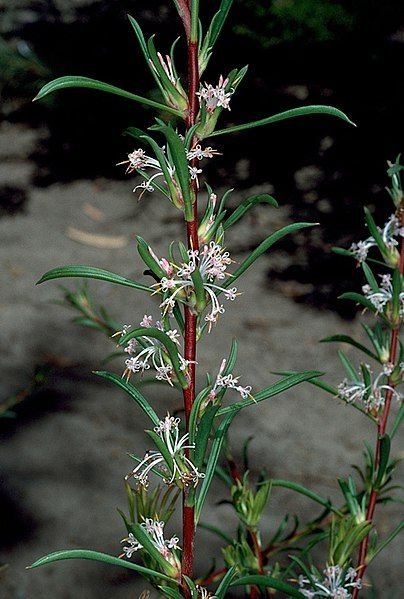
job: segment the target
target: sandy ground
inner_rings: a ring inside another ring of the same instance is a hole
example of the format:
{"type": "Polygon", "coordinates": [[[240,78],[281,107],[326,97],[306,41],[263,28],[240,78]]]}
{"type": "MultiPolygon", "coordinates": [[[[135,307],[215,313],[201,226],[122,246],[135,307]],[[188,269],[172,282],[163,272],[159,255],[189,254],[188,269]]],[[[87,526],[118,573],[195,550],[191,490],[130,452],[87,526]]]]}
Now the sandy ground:
{"type": "MultiPolygon", "coordinates": [[[[60,297],[56,281],[35,287],[35,282],[46,271],[58,265],[78,263],[101,267],[142,280],[142,266],[135,250],[134,234],[141,234],[158,251],[165,252],[169,239],[181,237],[181,223],[174,210],[160,199],[149,197],[138,205],[131,193],[131,182],[83,181],[41,189],[30,186],[33,167],[26,159],[35,141],[33,133],[20,127],[5,125],[0,130],[0,184],[21,185],[30,195],[25,213],[0,219],[1,259],[1,398],[26,385],[35,363],[50,355],[71,365],[53,377],[49,385],[55,392],[55,405],[33,411],[4,436],[1,454],[3,516],[14,532],[3,544],[1,560],[9,565],[4,571],[0,596],[9,599],[33,599],[56,597],[66,599],[137,598],[144,585],[127,571],[82,561],[55,564],[32,572],[24,568],[39,556],[61,548],[88,548],[119,554],[123,528],[115,508],[125,506],[123,477],[132,466],[126,452],[143,452],[148,446],[143,430],[147,423],[126,395],[91,375],[111,348],[110,341],[95,331],[84,330],[69,321],[69,312],[51,302],[60,297]],[[99,249],[71,240],[66,232],[69,227],[107,236],[124,236],[128,243],[120,249],[99,249]],[[102,222],[94,222],[84,212],[85,203],[101,210],[105,217],[102,222]]],[[[337,475],[348,476],[352,462],[359,462],[364,438],[373,438],[367,419],[307,384],[244,411],[236,420],[230,437],[237,457],[245,437],[254,436],[251,446],[256,471],[265,467],[272,477],[287,478],[306,484],[325,496],[338,497],[337,475]]],[[[331,313],[314,311],[274,292],[265,283],[265,272],[272,259],[269,253],[255,265],[238,285],[245,293],[230,306],[211,336],[200,345],[199,370],[215,373],[222,357],[227,355],[232,336],[240,340],[240,353],[236,371],[255,392],[277,380],[270,372],[277,369],[318,369],[336,373],[334,382],[342,378],[334,347],[316,343],[319,339],[339,331],[359,334],[359,322],[347,324],[331,313]]],[[[152,311],[144,294],[96,281],[90,285],[98,301],[110,307],[118,322],[137,323],[146,312],[157,316],[157,303],[152,311]]],[[[235,227],[226,241],[238,261],[243,257],[239,250],[254,240],[258,241],[288,218],[288,210],[259,209],[240,226],[235,227]]],[[[373,579],[378,589],[386,587],[379,597],[392,599],[400,597],[400,543],[397,539],[373,566],[373,579]]],[[[308,500],[276,488],[263,522],[263,537],[267,539],[286,510],[307,515],[311,507],[308,500]]],[[[228,506],[215,506],[215,502],[224,497],[224,489],[218,482],[205,508],[204,520],[234,529],[235,520],[228,506]]],[[[178,398],[160,386],[146,389],[153,405],[161,413],[178,406],[178,398]]],[[[197,557],[199,573],[208,566],[206,546],[220,554],[215,539],[207,533],[199,533],[203,549],[197,557]]],[[[398,509],[389,505],[379,520],[381,534],[389,532],[398,518],[398,509]]],[[[175,520],[168,527],[176,533],[175,520]]]]}

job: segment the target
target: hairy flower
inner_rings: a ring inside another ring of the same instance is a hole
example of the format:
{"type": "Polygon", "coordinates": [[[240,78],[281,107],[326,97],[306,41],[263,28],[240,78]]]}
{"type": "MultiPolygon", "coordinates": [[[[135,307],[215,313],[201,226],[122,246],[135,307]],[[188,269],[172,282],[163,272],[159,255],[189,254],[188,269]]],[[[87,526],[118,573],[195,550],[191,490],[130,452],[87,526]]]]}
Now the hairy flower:
{"type": "MultiPolygon", "coordinates": [[[[366,298],[372,303],[375,308],[377,313],[383,312],[388,304],[393,300],[393,292],[392,279],[390,274],[383,274],[381,277],[381,282],[379,290],[375,291],[368,285],[363,285],[362,290],[366,298]]],[[[399,313],[400,317],[404,317],[404,291],[399,294],[400,307],[399,305],[399,313]]]]}
{"type": "Polygon", "coordinates": [[[223,359],[217,376],[214,384],[211,391],[208,396],[208,401],[211,401],[215,399],[218,393],[224,389],[232,389],[239,393],[243,399],[249,398],[253,399],[251,392],[252,387],[248,385],[244,387],[239,384],[239,377],[235,377],[231,374],[223,375],[226,365],[226,361],[227,360],[223,359]]]}
{"type": "MultiPolygon", "coordinates": [[[[391,251],[399,244],[397,237],[404,237],[404,227],[402,227],[398,218],[394,214],[391,215],[382,228],[378,227],[380,234],[387,249],[391,251]]],[[[366,260],[371,247],[377,246],[375,239],[371,236],[365,240],[351,245],[350,250],[356,257],[360,263],[366,260]]]]}
{"type": "MultiPolygon", "coordinates": [[[[152,367],[156,372],[155,379],[168,382],[172,387],[175,373],[168,354],[164,345],[155,338],[146,335],[142,337],[142,344],[135,339],[130,339],[123,350],[131,356],[124,361],[126,367],[122,376],[129,380],[132,373],[142,373],[152,367]]],[[[178,345],[180,336],[176,329],[172,329],[164,331],[170,339],[178,345]]],[[[152,316],[145,315],[139,325],[147,329],[154,325],[152,316]]],[[[190,363],[179,354],[180,366],[181,370],[186,371],[190,363]]],[[[164,330],[163,326],[160,321],[156,321],[155,327],[160,330],[164,330]]]]}
{"type": "Polygon", "coordinates": [[[169,485],[175,482],[181,487],[191,485],[196,486],[201,478],[204,478],[204,473],[199,472],[192,462],[187,456],[185,450],[194,449],[194,445],[187,444],[189,436],[188,432],[181,436],[179,429],[180,419],[172,417],[169,413],[154,429],[164,443],[172,461],[168,464],[161,451],[149,451],[132,472],[125,477],[127,479],[133,476],[140,486],[147,487],[149,474],[154,468],[158,468],[167,475],[163,481],[169,485]]]}
{"type": "MultiPolygon", "coordinates": [[[[141,524],[153,544],[164,558],[170,558],[173,549],[181,549],[178,545],[179,541],[178,537],[174,536],[167,540],[164,537],[164,530],[165,522],[154,520],[150,518],[146,518],[145,522],[141,524]]],[[[123,547],[123,554],[129,559],[132,557],[133,553],[143,548],[140,542],[134,537],[133,533],[129,533],[128,537],[122,539],[121,543],[128,543],[128,545],[123,547]]]]}
{"type": "Polygon", "coordinates": [[[381,372],[372,380],[372,372],[367,364],[364,368],[368,374],[368,378],[371,380],[370,384],[365,382],[363,376],[363,371],[359,372],[357,380],[353,381],[346,379],[338,386],[338,393],[339,397],[349,403],[359,402],[363,405],[366,411],[376,411],[383,407],[385,402],[385,392],[390,391],[397,400],[401,401],[401,394],[389,384],[387,378],[392,372],[393,365],[387,363],[381,372]],[[384,378],[386,382],[382,382],[384,378]]]}
{"type": "Polygon", "coordinates": [[[218,84],[215,88],[210,84],[205,84],[197,94],[204,103],[208,113],[212,113],[218,107],[224,108],[230,110],[229,104],[231,97],[234,92],[234,89],[226,90],[229,81],[227,77],[225,80],[221,74],[218,84]]]}
{"type": "Polygon", "coordinates": [[[236,287],[230,288],[225,288],[216,284],[215,280],[222,280],[231,275],[225,272],[228,266],[232,261],[227,251],[217,243],[211,241],[208,245],[204,245],[200,250],[188,250],[189,261],[178,266],[173,264],[175,274],[171,277],[163,277],[160,282],[156,285],[157,291],[167,295],[161,305],[164,313],[171,312],[177,300],[187,304],[189,296],[194,290],[194,285],[191,274],[198,269],[200,273],[210,307],[210,311],[205,317],[210,332],[212,324],[217,322],[219,315],[225,312],[224,306],[219,302],[218,295],[223,292],[224,296],[227,300],[234,301],[239,294],[236,287]]]}
{"type": "MultiPolygon", "coordinates": [[[[144,150],[139,148],[128,154],[128,159],[118,163],[117,166],[122,165],[127,165],[126,174],[136,171],[145,179],[132,190],[135,192],[139,189],[141,190],[139,197],[140,200],[145,192],[153,192],[155,189],[152,183],[161,176],[167,185],[172,184],[175,189],[179,190],[179,185],[175,178],[175,168],[168,159],[164,146],[161,149],[170,181],[166,181],[163,170],[159,161],[155,158],[148,156],[144,150]],[[151,173],[147,173],[148,169],[151,173]]],[[[199,143],[188,151],[187,156],[188,162],[196,159],[200,161],[206,158],[212,158],[220,153],[210,147],[203,149],[199,143]]],[[[190,164],[188,167],[190,179],[195,180],[199,188],[199,182],[198,175],[202,173],[202,169],[190,164]]]]}
{"type": "Polygon", "coordinates": [[[313,573],[310,579],[302,575],[298,579],[301,594],[310,599],[317,597],[329,597],[333,599],[351,599],[352,595],[351,591],[355,588],[360,589],[362,586],[361,579],[357,579],[357,574],[354,568],[349,568],[345,571],[338,565],[334,566],[328,566],[323,570],[324,577],[321,581],[317,575],[313,573]]]}

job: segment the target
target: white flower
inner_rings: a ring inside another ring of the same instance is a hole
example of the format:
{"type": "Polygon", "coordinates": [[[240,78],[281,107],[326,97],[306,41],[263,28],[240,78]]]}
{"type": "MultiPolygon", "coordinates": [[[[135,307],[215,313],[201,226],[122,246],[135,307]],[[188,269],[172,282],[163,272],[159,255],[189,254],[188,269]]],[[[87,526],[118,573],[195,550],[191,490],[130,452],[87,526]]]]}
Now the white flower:
{"type": "Polygon", "coordinates": [[[158,291],[169,294],[161,304],[164,313],[172,311],[176,300],[186,303],[188,294],[194,290],[191,274],[197,269],[199,270],[210,305],[210,311],[205,317],[210,332],[212,324],[216,323],[219,316],[225,312],[224,306],[219,301],[217,295],[223,291],[225,299],[232,301],[239,295],[236,286],[230,289],[217,285],[215,281],[224,279],[229,276],[226,272],[227,267],[232,261],[227,251],[221,246],[212,240],[209,244],[205,244],[200,250],[188,250],[189,261],[178,266],[173,265],[177,272],[171,277],[163,277],[156,287],[158,291]]]}
{"type": "MultiPolygon", "coordinates": [[[[165,346],[157,338],[142,335],[142,344],[131,338],[124,349],[131,357],[125,360],[125,369],[122,376],[129,380],[132,373],[142,373],[152,367],[156,372],[156,379],[166,381],[173,387],[172,379],[174,375],[174,370],[169,359],[165,346]]],[[[170,339],[179,346],[180,335],[176,329],[164,331],[164,328],[161,322],[157,321],[154,326],[160,330],[165,332],[170,339]]],[[[145,315],[140,323],[140,327],[149,328],[153,326],[153,319],[151,315],[145,315]]],[[[186,370],[190,362],[186,360],[179,354],[180,366],[181,370],[186,370]]],[[[126,332],[128,332],[129,327],[126,327],[126,332]]]]}
{"type": "Polygon", "coordinates": [[[226,87],[229,81],[228,78],[224,79],[223,76],[220,76],[218,84],[215,88],[210,84],[205,84],[197,94],[204,103],[208,113],[212,113],[216,108],[221,107],[230,110],[229,104],[231,97],[235,89],[231,89],[226,93],[226,87]]]}
{"type": "Polygon", "coordinates": [[[228,388],[237,391],[241,396],[244,399],[250,398],[253,399],[251,393],[252,387],[248,385],[244,387],[239,384],[239,377],[235,377],[231,374],[223,375],[225,368],[227,360],[223,359],[217,376],[214,384],[210,393],[208,397],[209,400],[213,400],[221,390],[228,388]]]}
{"type": "Polygon", "coordinates": [[[203,149],[200,144],[196,144],[192,149],[188,151],[187,155],[187,159],[190,161],[194,159],[202,160],[205,158],[212,158],[216,155],[220,154],[219,152],[211,147],[207,147],[203,149]]]}
{"type": "Polygon", "coordinates": [[[319,580],[315,574],[312,575],[312,582],[306,577],[301,575],[298,580],[301,593],[309,599],[316,597],[329,597],[333,599],[351,599],[352,595],[351,592],[353,588],[362,588],[361,579],[357,577],[356,572],[352,567],[345,571],[338,565],[334,566],[327,566],[323,572],[324,576],[323,580],[319,580]],[[308,584],[312,588],[305,588],[308,584]]]}
{"type": "MultiPolygon", "coordinates": [[[[139,199],[142,197],[145,191],[151,192],[155,190],[152,185],[153,181],[159,177],[165,178],[160,164],[157,159],[149,156],[142,149],[138,149],[128,154],[128,159],[117,164],[117,166],[127,164],[126,173],[133,173],[135,170],[146,179],[133,189],[134,193],[137,189],[142,189],[139,199]],[[150,169],[154,173],[150,176],[146,173],[146,169],[150,169]]],[[[175,172],[175,168],[170,163],[164,152],[164,148],[162,148],[168,173],[171,178],[173,178],[175,172]]]]}
{"type": "MultiPolygon", "coordinates": [[[[387,304],[392,301],[393,295],[392,279],[390,274],[383,274],[381,277],[381,282],[379,290],[375,292],[369,285],[363,285],[362,290],[366,298],[372,303],[376,310],[376,313],[383,312],[387,304]]],[[[399,293],[399,300],[400,304],[399,309],[400,318],[404,316],[404,292],[399,293]]]]}
{"type": "Polygon", "coordinates": [[[154,468],[159,468],[163,467],[163,471],[172,476],[165,478],[166,485],[176,482],[182,485],[188,486],[192,483],[195,487],[201,478],[204,478],[204,473],[200,473],[198,470],[187,456],[185,450],[190,449],[194,449],[194,445],[187,445],[189,434],[187,433],[181,436],[179,430],[180,419],[168,415],[154,428],[154,432],[157,433],[164,443],[172,459],[172,464],[168,464],[160,451],[149,451],[132,472],[125,477],[127,479],[132,475],[135,479],[141,485],[147,488],[149,472],[154,468]]]}
{"type": "Polygon", "coordinates": [[[143,327],[148,328],[152,326],[153,318],[151,315],[144,315],[144,316],[141,322],[140,321],[140,326],[143,327]]]}
{"type": "MultiPolygon", "coordinates": [[[[382,379],[388,377],[392,372],[394,366],[389,363],[385,365],[380,373],[367,385],[363,379],[363,374],[360,370],[358,380],[354,381],[350,381],[346,378],[338,387],[338,393],[339,397],[349,403],[359,402],[363,405],[366,411],[371,411],[378,410],[384,406],[385,400],[385,392],[390,391],[395,398],[399,401],[401,400],[401,394],[393,387],[386,382],[382,384],[382,379]]],[[[370,377],[373,373],[368,366],[366,368],[370,377]]]]}
{"type": "MultiPolygon", "coordinates": [[[[150,518],[146,518],[145,522],[141,524],[154,546],[158,549],[159,553],[167,559],[171,556],[172,549],[181,549],[178,545],[179,541],[178,537],[174,536],[167,540],[164,537],[164,530],[165,522],[154,520],[150,518]]],[[[133,533],[129,533],[128,537],[124,538],[121,542],[129,543],[129,545],[123,547],[123,551],[126,557],[130,559],[133,553],[143,548],[140,542],[134,537],[133,533]]]]}
{"type": "MultiPolygon", "coordinates": [[[[378,229],[385,244],[387,249],[391,250],[398,245],[397,237],[404,237],[404,227],[401,226],[399,220],[395,214],[393,214],[388,219],[382,228],[378,227],[378,229]]],[[[364,241],[360,241],[357,243],[353,243],[350,248],[350,251],[354,253],[359,263],[366,261],[370,248],[376,246],[377,244],[374,238],[371,236],[364,241]]]]}

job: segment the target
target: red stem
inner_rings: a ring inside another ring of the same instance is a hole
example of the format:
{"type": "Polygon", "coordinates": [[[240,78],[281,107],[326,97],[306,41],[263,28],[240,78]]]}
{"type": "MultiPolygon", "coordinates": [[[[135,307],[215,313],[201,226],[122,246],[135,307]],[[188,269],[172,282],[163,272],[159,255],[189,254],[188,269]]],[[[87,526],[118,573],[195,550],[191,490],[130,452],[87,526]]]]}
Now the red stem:
{"type": "Polygon", "coordinates": [[[183,23],[187,38],[188,40],[190,37],[191,27],[191,23],[190,8],[188,0],[177,0],[178,4],[178,10],[181,19],[183,23]]]}
{"type": "MultiPolygon", "coordinates": [[[[388,385],[392,389],[388,389],[385,396],[385,403],[383,412],[378,421],[377,439],[375,449],[375,470],[379,465],[380,460],[381,438],[385,435],[393,394],[394,382],[389,377],[388,385]]],[[[366,557],[369,541],[369,534],[361,543],[359,548],[357,572],[357,578],[363,578],[367,567],[366,561],[366,557]]],[[[400,325],[398,325],[392,330],[389,354],[389,363],[395,364],[397,357],[398,341],[400,325]]],[[[366,516],[366,521],[372,521],[374,516],[377,501],[378,489],[372,488],[367,509],[366,516]]],[[[402,238],[399,268],[402,276],[404,273],[404,240],[402,238]]],[[[352,595],[352,599],[357,599],[359,592],[359,588],[354,588],[352,595]]],[[[404,221],[402,216],[401,221],[404,221]]]]}
{"type": "MultiPolygon", "coordinates": [[[[189,387],[183,392],[186,426],[188,432],[189,417],[195,398],[196,362],[196,332],[197,318],[188,307],[185,307],[185,329],[184,336],[185,346],[184,353],[185,359],[190,361],[188,370],[189,380],[189,387]]],[[[195,522],[194,507],[187,504],[188,492],[186,488],[183,493],[183,541],[182,564],[182,574],[192,579],[193,575],[194,550],[195,522]]],[[[199,86],[198,52],[197,40],[188,40],[188,67],[189,89],[188,97],[189,107],[187,118],[187,128],[191,127],[195,124],[199,107],[197,93],[199,86]]],[[[188,247],[194,250],[199,250],[197,207],[197,186],[193,184],[194,206],[194,216],[192,221],[187,221],[186,226],[188,247]]],[[[183,579],[182,586],[182,594],[186,599],[190,599],[190,590],[183,579]]]]}

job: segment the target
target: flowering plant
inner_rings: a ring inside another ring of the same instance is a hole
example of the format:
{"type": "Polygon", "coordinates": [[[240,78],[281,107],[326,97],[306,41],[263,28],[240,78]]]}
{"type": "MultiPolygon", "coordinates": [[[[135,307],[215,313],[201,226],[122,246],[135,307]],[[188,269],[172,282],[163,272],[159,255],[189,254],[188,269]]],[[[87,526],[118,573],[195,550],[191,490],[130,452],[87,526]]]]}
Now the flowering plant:
{"type": "Polygon", "coordinates": [[[379,321],[374,330],[365,326],[372,350],[343,334],[324,340],[350,343],[379,364],[376,375],[367,363],[361,364],[359,374],[344,352],[339,353],[348,375],[336,389],[322,380],[320,371],[279,372],[281,379],[261,391],[242,383],[235,373],[237,342],[233,341],[228,357],[219,364],[215,378],[208,375],[205,387],[196,390],[197,343],[223,324],[219,318],[240,293],[234,283],[264,252],[285,235],[313,225],[305,222],[291,224],[271,234],[236,268],[225,246],[225,233],[259,202],[277,208],[277,202],[267,193],[246,198],[230,215],[225,205],[230,191],[219,198],[207,184],[207,202],[200,216],[198,199],[203,160],[213,160],[220,152],[203,141],[303,115],[326,114],[351,122],[340,110],[329,106],[304,106],[248,123],[216,129],[222,111],[230,109],[236,91],[247,72],[246,66],[219,77],[217,85],[201,82],[233,0],[223,0],[207,28],[199,20],[199,0],[173,0],[185,30],[188,65],[188,87],[176,66],[176,42],[165,57],[156,50],[153,36],[147,42],[136,19],[129,17],[143,55],[163,99],[158,102],[86,77],[62,77],[43,86],[37,98],[71,86],[105,91],[156,109],[159,114],[147,133],[131,126],[126,133],[136,141],[136,147],[121,163],[129,174],[136,172],[142,181],[133,190],[141,196],[156,191],[183,215],[186,243],[174,240],[161,258],[143,238],[137,237],[137,251],[154,283],[141,283],[99,268],[77,265],[60,267],[45,273],[40,282],[67,277],[80,277],[109,281],[159,298],[160,320],[144,314],[139,324],[116,325],[103,309],[96,308],[85,291],[66,294],[67,301],[82,313],[82,323],[102,329],[117,342],[122,360],[122,376],[104,371],[96,373],[124,391],[151,422],[146,434],[154,448],[141,456],[131,455],[135,465],[125,479],[129,513],[121,513],[126,531],[121,555],[115,556],[88,550],[60,550],[36,561],[32,568],[63,559],[91,559],[130,569],[143,576],[165,598],[227,597],[233,587],[242,587],[250,598],[272,596],[278,592],[291,597],[357,597],[368,564],[401,528],[379,543],[374,532],[373,519],[376,503],[390,498],[390,480],[396,463],[389,458],[390,443],[404,414],[401,410],[389,435],[386,430],[392,400],[401,398],[397,389],[402,380],[402,359],[397,337],[404,313],[402,283],[403,253],[401,249],[403,199],[398,162],[390,167],[395,212],[382,229],[377,227],[369,211],[365,214],[371,237],[339,252],[353,257],[361,264],[367,281],[362,293],[344,294],[373,313],[379,321]],[[358,490],[352,478],[338,481],[344,497],[340,507],[303,486],[290,481],[261,478],[253,484],[247,465],[244,471],[235,463],[226,440],[230,425],[238,413],[306,381],[352,405],[378,426],[376,450],[367,449],[365,469],[358,469],[362,484],[358,490]],[[204,574],[194,573],[194,539],[205,501],[215,474],[227,484],[230,500],[240,524],[234,541],[221,529],[209,526],[225,543],[222,568],[204,574]],[[324,513],[305,524],[288,528],[288,516],[270,536],[261,527],[261,517],[275,486],[284,486],[322,506],[324,513]],[[183,415],[181,419],[148,402],[135,383],[148,370],[153,371],[156,380],[177,390],[183,397],[183,415]],[[165,528],[175,509],[182,509],[182,533],[166,539],[165,528]],[[311,551],[320,543],[328,544],[328,562],[318,571],[311,551]],[[368,253],[376,248],[381,256],[371,262],[384,269],[380,284],[368,264],[368,253]],[[226,466],[218,465],[224,448],[226,466]],[[233,390],[240,398],[227,400],[233,390]],[[288,560],[279,557],[288,550],[288,560]],[[132,560],[139,555],[141,564],[132,560]]]}

